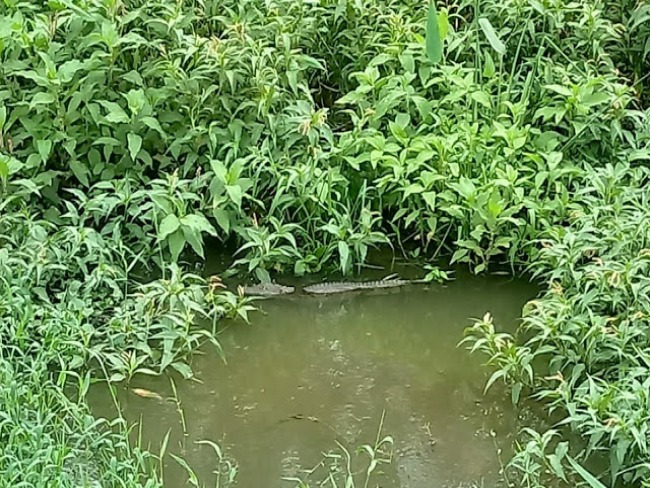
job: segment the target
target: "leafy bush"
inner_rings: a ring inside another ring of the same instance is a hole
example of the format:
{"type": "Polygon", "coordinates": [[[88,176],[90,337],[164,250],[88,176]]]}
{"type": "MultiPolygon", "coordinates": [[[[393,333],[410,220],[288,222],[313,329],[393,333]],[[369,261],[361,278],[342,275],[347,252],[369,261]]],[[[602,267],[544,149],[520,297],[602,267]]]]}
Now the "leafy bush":
{"type": "MultiPolygon", "coordinates": [[[[500,378],[511,384],[513,401],[534,392],[587,440],[587,448],[570,456],[554,433],[534,434],[513,461],[530,487],[544,482],[544,469],[560,480],[578,479],[597,487],[577,461],[610,449],[610,469],[601,478],[649,484],[647,457],[645,291],[648,121],[639,92],[645,80],[647,9],[643,3],[575,0],[480,0],[439,4],[437,21],[444,59],[433,63],[424,48],[427,5],[413,1],[335,0],[304,2],[293,0],[52,0],[45,2],[6,0],[0,6],[0,286],[1,290],[0,371],[15,388],[3,397],[1,411],[13,411],[20,401],[31,416],[29,431],[46,433],[33,448],[21,449],[23,423],[0,423],[0,438],[6,446],[0,465],[14,485],[35,475],[28,466],[51,466],[64,473],[64,459],[99,452],[98,477],[109,485],[139,486],[151,455],[129,450],[124,429],[109,435],[91,423],[81,393],[73,409],[61,389],[75,376],[83,387],[93,360],[104,368],[109,381],[128,381],[135,373],[158,374],[170,368],[189,377],[188,356],[203,341],[213,341],[219,317],[247,313],[250,304],[189,272],[184,263],[202,259],[209,238],[240,247],[234,269],[268,281],[272,272],[288,271],[299,275],[333,267],[350,274],[365,262],[371,248],[387,244],[408,254],[435,257],[441,252],[481,273],[504,259],[518,270],[528,269],[549,288],[526,312],[520,339],[497,333],[488,316],[472,330],[473,347],[488,352],[500,378]],[[214,324],[211,332],[193,325],[200,319],[214,324]],[[145,284],[135,273],[156,277],[145,284]],[[552,375],[560,388],[548,387],[552,375]]],[[[73,479],[52,475],[63,487],[73,479]]]]}
{"type": "Polygon", "coordinates": [[[645,188],[649,174],[646,168],[632,169],[623,164],[594,170],[591,184],[583,188],[579,201],[572,204],[570,222],[550,228],[543,235],[543,246],[535,253],[533,271],[550,286],[547,292],[526,307],[522,329],[528,339],[522,347],[514,347],[513,338],[496,335],[493,329],[479,322],[474,329],[477,346],[490,354],[498,368],[497,375],[511,382],[520,391],[522,386],[534,387],[537,396],[546,402],[550,410],[565,412],[562,423],[570,426],[586,439],[585,455],[604,454],[609,458],[609,476],[613,484],[619,478],[635,486],[646,485],[650,477],[647,455],[647,427],[650,420],[647,405],[649,366],[647,359],[650,346],[647,333],[648,304],[645,298],[649,285],[650,252],[646,247],[649,235],[648,194],[645,188]],[[537,374],[529,366],[534,363],[539,364],[537,374]]]}

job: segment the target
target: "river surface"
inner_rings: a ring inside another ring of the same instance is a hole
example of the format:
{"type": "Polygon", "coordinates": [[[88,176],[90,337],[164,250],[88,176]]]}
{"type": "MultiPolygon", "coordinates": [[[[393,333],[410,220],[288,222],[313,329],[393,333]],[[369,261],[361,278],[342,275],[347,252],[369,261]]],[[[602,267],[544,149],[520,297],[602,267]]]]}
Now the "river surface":
{"type": "MultiPolygon", "coordinates": [[[[481,364],[484,359],[457,347],[466,326],[489,311],[500,329],[515,328],[523,304],[534,296],[537,290],[526,282],[504,277],[462,276],[446,285],[416,285],[395,290],[324,297],[294,296],[260,301],[261,312],[252,313],[250,326],[242,322],[231,323],[219,336],[228,364],[210,349],[192,359],[197,381],[175,380],[183,416],[174,402],[142,398],[125,389],[117,389],[122,415],[130,422],[140,422],[144,444],[157,452],[166,433],[170,431],[168,451],[183,457],[206,486],[214,486],[215,452],[197,441],[209,440],[220,444],[225,456],[238,464],[236,487],[253,488],[295,487],[298,483],[284,478],[308,478],[312,488],[327,476],[337,458],[333,457],[308,477],[305,471],[319,464],[327,451],[340,456],[346,448],[354,460],[352,469],[365,468],[364,455],[355,451],[361,444],[374,444],[383,417],[382,435],[392,436],[392,462],[379,465],[370,486],[388,488],[491,488],[503,486],[497,449],[504,449],[504,459],[520,424],[519,415],[502,389],[482,394],[488,372],[481,364]]],[[[169,378],[164,377],[136,377],[131,386],[155,391],[166,397],[174,396],[169,378]]],[[[114,418],[116,411],[106,388],[93,389],[90,400],[95,414],[114,418]]],[[[172,488],[185,486],[186,473],[172,460],[165,469],[165,485],[172,488]]],[[[364,473],[356,473],[356,486],[364,487],[364,473]]]]}

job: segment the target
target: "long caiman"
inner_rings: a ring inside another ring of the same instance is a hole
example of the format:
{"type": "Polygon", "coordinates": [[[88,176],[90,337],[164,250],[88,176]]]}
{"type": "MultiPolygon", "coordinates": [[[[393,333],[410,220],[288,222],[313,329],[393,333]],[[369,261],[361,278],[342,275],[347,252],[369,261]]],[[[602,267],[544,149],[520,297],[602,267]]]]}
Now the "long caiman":
{"type": "Polygon", "coordinates": [[[311,285],[304,287],[303,290],[305,293],[322,295],[348,292],[362,290],[367,290],[388,288],[399,287],[411,284],[427,283],[427,280],[420,279],[416,280],[398,279],[384,279],[384,280],[353,282],[328,282],[311,285]]]}

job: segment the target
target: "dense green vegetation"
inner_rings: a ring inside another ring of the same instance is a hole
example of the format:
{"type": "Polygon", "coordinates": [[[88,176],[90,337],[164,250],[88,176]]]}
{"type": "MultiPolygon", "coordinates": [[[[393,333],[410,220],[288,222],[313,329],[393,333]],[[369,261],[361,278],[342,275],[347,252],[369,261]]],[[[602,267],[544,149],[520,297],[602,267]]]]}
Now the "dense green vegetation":
{"type": "Polygon", "coordinates": [[[105,486],[160,486],[153,455],[128,443],[124,424],[105,425],[90,416],[84,397],[97,370],[113,382],[171,369],[190,377],[187,356],[203,341],[216,343],[213,331],[194,325],[201,319],[216,326],[221,316],[247,315],[247,300],[191,273],[189,264],[203,259],[206,246],[238,245],[235,269],[265,281],[272,272],[311,273],[334,266],[349,274],[365,261],[370,248],[387,244],[409,256],[432,258],[442,253],[480,273],[503,261],[534,274],[548,289],[527,307],[520,338],[497,334],[488,315],[471,332],[474,348],[484,350],[517,399],[534,393],[586,442],[574,445],[558,441],[568,430],[530,435],[513,461],[524,487],[540,487],[547,483],[601,485],[578,464],[605,453],[608,464],[594,475],[608,485],[650,486],[650,340],[648,336],[650,247],[648,171],[650,128],[646,111],[650,8],[642,2],[585,0],[480,0],[438,3],[438,25],[444,56],[436,63],[425,52],[426,3],[407,0],[48,0],[4,0],[0,4],[0,439],[0,486],[78,487],[85,459],[93,459],[93,478],[105,486]],[[144,284],[135,273],[158,277],[144,284]]]}

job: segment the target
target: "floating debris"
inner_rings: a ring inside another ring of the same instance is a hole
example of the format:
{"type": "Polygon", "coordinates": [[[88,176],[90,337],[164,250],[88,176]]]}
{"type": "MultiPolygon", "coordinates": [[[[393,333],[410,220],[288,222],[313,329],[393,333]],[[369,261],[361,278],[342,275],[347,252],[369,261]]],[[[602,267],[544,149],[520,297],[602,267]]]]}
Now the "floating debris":
{"type": "Polygon", "coordinates": [[[142,398],[153,399],[160,401],[163,401],[164,399],[161,395],[153,391],[141,388],[132,388],[131,391],[138,396],[142,398]]]}

